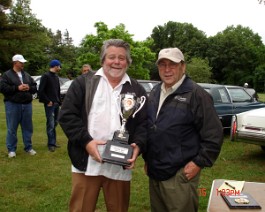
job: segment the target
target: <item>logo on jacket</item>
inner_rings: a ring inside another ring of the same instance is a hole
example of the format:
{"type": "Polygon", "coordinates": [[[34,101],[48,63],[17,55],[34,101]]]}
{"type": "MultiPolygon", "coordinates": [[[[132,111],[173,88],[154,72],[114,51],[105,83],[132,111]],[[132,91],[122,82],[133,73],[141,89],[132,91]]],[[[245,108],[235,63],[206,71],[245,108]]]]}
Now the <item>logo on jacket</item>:
{"type": "Polygon", "coordinates": [[[187,98],[186,98],[178,95],[173,98],[181,102],[186,102],[187,100],[187,98]]]}

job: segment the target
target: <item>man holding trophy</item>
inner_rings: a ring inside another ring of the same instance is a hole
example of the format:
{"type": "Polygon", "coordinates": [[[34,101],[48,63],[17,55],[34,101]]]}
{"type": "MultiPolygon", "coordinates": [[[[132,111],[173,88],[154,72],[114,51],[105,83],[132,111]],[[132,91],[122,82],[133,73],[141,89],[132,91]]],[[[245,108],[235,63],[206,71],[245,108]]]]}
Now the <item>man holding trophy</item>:
{"type": "Polygon", "coordinates": [[[136,159],[141,152],[145,151],[147,134],[146,125],[147,114],[146,109],[146,93],[144,88],[126,74],[127,69],[131,63],[130,49],[129,44],[119,39],[112,39],[104,42],[101,52],[100,59],[102,67],[95,73],[89,72],[78,77],[74,81],[71,85],[64,100],[59,116],[59,122],[68,139],[68,151],[72,164],[72,192],[69,207],[71,211],[95,211],[97,201],[100,190],[103,190],[107,211],[114,211],[121,212],[128,211],[130,195],[130,190],[131,170],[134,166],[136,159]]]}

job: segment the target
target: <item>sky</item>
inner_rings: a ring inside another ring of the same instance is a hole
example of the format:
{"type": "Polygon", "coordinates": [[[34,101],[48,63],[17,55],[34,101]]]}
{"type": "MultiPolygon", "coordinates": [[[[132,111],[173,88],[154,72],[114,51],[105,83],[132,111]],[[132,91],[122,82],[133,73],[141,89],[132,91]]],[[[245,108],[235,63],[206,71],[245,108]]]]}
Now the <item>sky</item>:
{"type": "Polygon", "coordinates": [[[163,26],[169,21],[191,24],[199,30],[203,31],[207,37],[215,35],[224,30],[229,26],[234,26],[241,25],[244,27],[248,27],[255,33],[259,34],[262,38],[263,43],[265,44],[265,0],[136,0],[132,1],[124,0],[69,0],[47,0],[43,1],[39,0],[31,0],[31,6],[32,12],[39,19],[46,28],[50,28],[55,33],[58,29],[63,32],[67,29],[74,41],[74,45],[79,45],[82,39],[88,34],[92,34],[96,35],[96,29],[93,25],[97,22],[104,22],[110,30],[121,23],[125,25],[125,29],[132,35],[135,41],[142,41],[152,34],[152,30],[159,25],[163,26]]]}

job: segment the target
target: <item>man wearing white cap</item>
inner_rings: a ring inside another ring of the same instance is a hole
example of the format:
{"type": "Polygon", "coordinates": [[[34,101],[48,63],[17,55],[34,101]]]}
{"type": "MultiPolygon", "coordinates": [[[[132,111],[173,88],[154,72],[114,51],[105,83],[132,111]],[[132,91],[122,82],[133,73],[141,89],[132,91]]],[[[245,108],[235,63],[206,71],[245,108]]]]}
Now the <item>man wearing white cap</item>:
{"type": "Polygon", "coordinates": [[[143,156],[145,160],[145,169],[149,178],[149,188],[151,208],[152,212],[170,211],[179,212],[187,211],[192,212],[198,210],[198,189],[200,173],[201,169],[205,167],[211,167],[217,158],[219,154],[223,140],[223,135],[222,126],[214,108],[211,96],[201,87],[193,81],[185,74],[186,70],[186,66],[183,53],[177,48],[167,48],[160,51],[156,62],[162,82],[155,87],[150,94],[148,102],[148,136],[147,151],[143,156]]]}
{"type": "Polygon", "coordinates": [[[22,132],[24,146],[24,150],[31,155],[35,155],[36,151],[32,147],[32,139],[33,130],[32,117],[32,94],[37,93],[36,83],[32,77],[28,73],[24,71],[24,63],[27,62],[22,55],[17,54],[12,57],[13,64],[13,68],[5,72],[2,77],[0,87],[1,92],[4,94],[4,99],[6,115],[7,132],[6,139],[6,144],[8,152],[8,157],[11,158],[16,157],[17,143],[17,132],[18,126],[20,123],[22,132]]]}

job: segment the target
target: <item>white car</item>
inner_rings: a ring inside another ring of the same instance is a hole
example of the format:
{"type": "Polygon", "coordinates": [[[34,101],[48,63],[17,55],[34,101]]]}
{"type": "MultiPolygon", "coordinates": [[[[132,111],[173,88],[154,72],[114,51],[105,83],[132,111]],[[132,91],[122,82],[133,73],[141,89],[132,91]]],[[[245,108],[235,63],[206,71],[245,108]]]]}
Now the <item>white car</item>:
{"type": "MultiPolygon", "coordinates": [[[[38,90],[40,82],[41,75],[36,75],[38,76],[32,76],[32,77],[37,84],[37,90],[38,90]]],[[[37,99],[38,97],[38,96],[37,92],[33,94],[32,97],[33,99],[37,99]]]]}
{"type": "Polygon", "coordinates": [[[67,81],[60,86],[60,91],[62,101],[63,100],[69,88],[73,81],[74,80],[69,80],[67,81]]]}
{"type": "Polygon", "coordinates": [[[149,80],[137,80],[139,83],[140,84],[143,86],[146,91],[147,95],[149,96],[150,93],[154,86],[160,82],[161,81],[149,80]]]}
{"type": "Polygon", "coordinates": [[[265,108],[258,108],[260,109],[255,109],[245,112],[237,114],[232,117],[231,127],[230,140],[233,141],[238,141],[253,144],[260,145],[263,150],[265,151],[265,108]]]}

